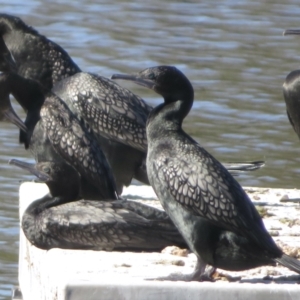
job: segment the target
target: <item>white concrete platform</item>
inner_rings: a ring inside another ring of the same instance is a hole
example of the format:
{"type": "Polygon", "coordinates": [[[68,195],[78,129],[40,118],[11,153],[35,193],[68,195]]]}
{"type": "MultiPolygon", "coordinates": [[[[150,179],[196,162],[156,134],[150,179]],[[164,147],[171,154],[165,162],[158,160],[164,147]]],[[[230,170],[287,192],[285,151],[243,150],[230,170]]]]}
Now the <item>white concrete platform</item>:
{"type": "MultiPolygon", "coordinates": [[[[175,281],[166,280],[162,281],[157,279],[164,277],[177,280],[192,272],[196,261],[194,254],[179,250],[179,255],[174,255],[176,249],[171,247],[162,253],[142,253],[69,250],[54,249],[47,251],[39,249],[28,243],[21,229],[20,236],[19,281],[24,300],[65,299],[71,300],[118,299],[206,299],[217,300],[236,299],[293,300],[300,299],[300,277],[293,272],[283,267],[263,267],[241,272],[229,272],[220,270],[215,283],[207,283],[175,281]]],[[[300,257],[300,215],[299,204],[292,202],[281,202],[295,197],[300,198],[300,190],[268,189],[246,188],[254,202],[264,207],[269,216],[264,219],[267,228],[275,235],[274,239],[289,254],[300,257]]],[[[45,185],[30,183],[23,183],[20,189],[20,215],[32,200],[42,196],[48,191],[45,185]]],[[[155,198],[154,194],[149,187],[132,187],[124,192],[132,195],[131,198],[155,198]]],[[[146,202],[159,207],[158,201],[152,200],[146,202]]]]}

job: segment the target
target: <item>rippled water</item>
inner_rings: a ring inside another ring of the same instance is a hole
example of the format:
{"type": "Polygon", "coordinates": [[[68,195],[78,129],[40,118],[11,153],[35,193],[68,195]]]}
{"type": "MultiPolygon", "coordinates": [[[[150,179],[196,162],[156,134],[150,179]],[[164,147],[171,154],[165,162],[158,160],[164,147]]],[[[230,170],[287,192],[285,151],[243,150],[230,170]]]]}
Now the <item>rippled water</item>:
{"type": "MultiPolygon", "coordinates": [[[[195,1],[186,1],[182,3],[167,1],[163,3],[157,0],[144,2],[138,1],[101,1],[99,5],[90,1],[72,1],[65,3],[58,1],[45,2],[35,1],[2,0],[1,7],[3,12],[17,15],[44,34],[64,47],[83,70],[98,73],[107,77],[116,72],[135,72],[150,66],[165,64],[176,65],[189,77],[195,89],[195,102],[192,111],[184,123],[185,129],[220,160],[266,160],[267,164],[263,170],[238,178],[243,185],[253,185],[263,187],[297,187],[300,170],[300,162],[298,155],[300,144],[287,119],[281,89],[282,84],[289,71],[298,68],[300,37],[282,37],[282,31],[287,28],[300,28],[300,10],[298,1],[288,0],[283,5],[278,1],[212,1],[200,4],[195,1]]],[[[11,286],[17,284],[18,234],[18,182],[32,177],[7,165],[8,158],[24,158],[31,160],[30,156],[18,143],[18,132],[12,125],[1,123],[0,140],[0,164],[1,196],[0,219],[1,223],[0,236],[0,297],[9,297],[11,286]]],[[[120,82],[154,105],[160,103],[161,99],[150,91],[125,82],[120,82]]],[[[16,110],[21,113],[20,107],[16,106],[16,110]]]]}

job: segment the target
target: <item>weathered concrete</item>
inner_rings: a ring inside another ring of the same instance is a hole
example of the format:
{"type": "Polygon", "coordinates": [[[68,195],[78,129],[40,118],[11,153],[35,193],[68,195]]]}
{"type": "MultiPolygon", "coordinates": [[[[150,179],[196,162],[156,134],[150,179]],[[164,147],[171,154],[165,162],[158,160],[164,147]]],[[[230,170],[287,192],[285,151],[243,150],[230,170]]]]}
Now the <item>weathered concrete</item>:
{"type": "MultiPolygon", "coordinates": [[[[21,229],[20,234],[19,281],[24,300],[65,299],[73,300],[82,299],[92,300],[97,299],[216,299],[224,300],[229,299],[259,299],[269,300],[284,299],[295,300],[300,298],[300,285],[294,283],[300,282],[300,277],[293,272],[283,267],[264,267],[242,272],[229,272],[220,270],[216,278],[217,282],[209,283],[174,281],[157,281],[162,277],[181,279],[184,275],[192,272],[195,264],[195,256],[184,251],[179,252],[181,256],[170,254],[176,251],[171,247],[163,253],[142,253],[68,250],[54,249],[47,251],[41,250],[28,243],[21,229]]],[[[291,198],[300,197],[300,190],[246,188],[249,194],[255,203],[263,207],[266,215],[264,219],[267,229],[273,232],[275,241],[284,248],[286,252],[295,256],[299,256],[300,248],[300,239],[299,204],[292,202],[279,202],[291,198]]],[[[21,185],[20,192],[20,217],[31,200],[42,197],[47,191],[46,185],[26,183],[21,185]]],[[[147,199],[156,197],[149,187],[132,187],[124,192],[131,195],[131,198],[141,198],[142,193],[147,199]]],[[[159,207],[159,202],[151,200],[146,202],[159,207]]]]}

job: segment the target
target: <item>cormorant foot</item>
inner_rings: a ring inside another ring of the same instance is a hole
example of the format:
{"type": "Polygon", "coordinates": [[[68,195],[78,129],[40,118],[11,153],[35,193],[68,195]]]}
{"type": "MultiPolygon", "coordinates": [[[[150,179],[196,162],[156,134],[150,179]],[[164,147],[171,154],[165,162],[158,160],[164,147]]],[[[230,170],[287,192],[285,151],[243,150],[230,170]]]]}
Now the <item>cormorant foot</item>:
{"type": "Polygon", "coordinates": [[[204,272],[201,272],[201,269],[197,269],[196,267],[195,271],[189,276],[191,276],[191,280],[189,281],[208,281],[213,282],[215,281],[212,276],[215,273],[216,269],[216,268],[211,266],[207,266],[204,272]]]}
{"type": "Polygon", "coordinates": [[[210,266],[206,267],[206,268],[204,272],[200,272],[200,270],[196,269],[193,273],[189,274],[175,273],[171,273],[171,274],[167,276],[154,278],[151,278],[145,279],[150,281],[154,280],[159,281],[186,281],[184,282],[199,281],[199,282],[206,281],[213,282],[215,281],[212,276],[215,272],[217,268],[210,266]]]}

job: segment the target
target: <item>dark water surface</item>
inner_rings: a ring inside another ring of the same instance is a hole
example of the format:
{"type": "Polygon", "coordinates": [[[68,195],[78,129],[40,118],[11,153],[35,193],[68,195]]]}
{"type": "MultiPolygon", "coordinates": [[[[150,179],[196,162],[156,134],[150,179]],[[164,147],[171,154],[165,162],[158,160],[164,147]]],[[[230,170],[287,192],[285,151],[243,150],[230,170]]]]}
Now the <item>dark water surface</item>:
{"type": "MultiPolygon", "coordinates": [[[[298,187],[298,179],[300,175],[300,160],[298,156],[300,144],[287,119],[282,94],[282,84],[287,74],[299,66],[300,37],[282,37],[282,31],[287,28],[300,28],[300,11],[299,2],[295,0],[287,0],[285,5],[277,1],[212,1],[200,4],[195,1],[176,2],[155,0],[143,2],[139,1],[99,1],[99,5],[91,1],[70,1],[66,3],[59,1],[35,1],[1,0],[1,11],[19,16],[42,33],[64,47],[83,70],[98,73],[107,77],[116,72],[135,72],[148,67],[161,64],[177,65],[189,78],[195,89],[195,102],[192,111],[184,123],[185,130],[198,140],[204,147],[221,160],[266,160],[267,164],[263,170],[238,178],[242,184],[264,187],[298,187]]],[[[0,216],[0,297],[9,298],[12,285],[17,285],[18,235],[18,193],[19,181],[32,178],[26,174],[7,165],[8,158],[24,158],[31,160],[30,156],[18,143],[18,130],[10,124],[1,123],[0,140],[0,178],[1,184],[0,195],[1,199],[0,216]]],[[[155,106],[162,100],[150,91],[129,83],[119,82],[140,95],[155,106]]],[[[21,110],[16,104],[16,110],[22,114],[21,110]]]]}

